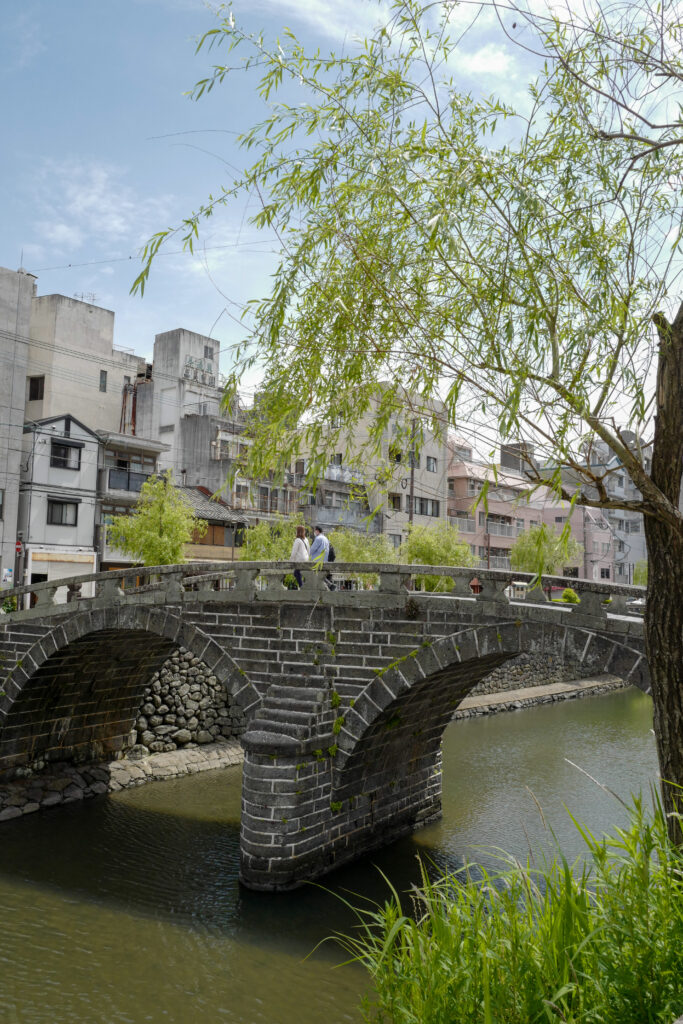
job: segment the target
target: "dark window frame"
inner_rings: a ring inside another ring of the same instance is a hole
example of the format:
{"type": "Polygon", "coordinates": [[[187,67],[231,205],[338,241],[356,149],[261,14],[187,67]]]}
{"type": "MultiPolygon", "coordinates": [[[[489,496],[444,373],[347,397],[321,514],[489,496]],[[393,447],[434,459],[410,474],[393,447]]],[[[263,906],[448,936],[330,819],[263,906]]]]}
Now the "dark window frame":
{"type": "Polygon", "coordinates": [[[107,393],[107,370],[100,370],[99,381],[99,391],[103,393],[107,393]]]}
{"type": "Polygon", "coordinates": [[[60,440],[51,439],[50,458],[50,466],[53,468],[61,468],[71,470],[80,471],[81,465],[81,445],[67,443],[60,440]],[[54,450],[60,448],[66,452],[77,452],[77,465],[72,465],[67,462],[68,455],[58,455],[54,450]]]}
{"type": "Polygon", "coordinates": [[[44,395],[45,375],[29,377],[29,401],[40,401],[44,399],[44,395]]]}
{"type": "Polygon", "coordinates": [[[64,526],[74,528],[78,526],[78,502],[72,502],[53,499],[48,499],[47,506],[47,525],[64,526]],[[74,523],[64,522],[63,519],[54,519],[55,509],[63,509],[73,505],[74,511],[74,523]]]}

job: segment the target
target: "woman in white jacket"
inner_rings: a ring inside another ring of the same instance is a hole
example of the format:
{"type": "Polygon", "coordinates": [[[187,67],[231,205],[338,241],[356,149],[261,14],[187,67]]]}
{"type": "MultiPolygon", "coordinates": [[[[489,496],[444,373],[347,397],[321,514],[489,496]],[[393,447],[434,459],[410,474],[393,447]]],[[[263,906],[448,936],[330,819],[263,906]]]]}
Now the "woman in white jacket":
{"type": "MultiPolygon", "coordinates": [[[[307,562],[309,559],[309,544],[305,532],[305,527],[300,525],[296,527],[296,535],[294,540],[290,557],[291,561],[300,562],[307,562]]],[[[298,568],[293,572],[299,589],[301,588],[303,580],[301,572],[298,568]]]]}

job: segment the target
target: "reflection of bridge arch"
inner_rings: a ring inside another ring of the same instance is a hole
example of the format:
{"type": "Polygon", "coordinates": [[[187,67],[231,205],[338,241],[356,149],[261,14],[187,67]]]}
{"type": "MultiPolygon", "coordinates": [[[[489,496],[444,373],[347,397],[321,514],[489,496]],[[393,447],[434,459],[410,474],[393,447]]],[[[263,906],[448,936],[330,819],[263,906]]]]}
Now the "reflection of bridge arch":
{"type": "Polygon", "coordinates": [[[1,685],[5,695],[0,700],[0,773],[34,760],[95,760],[115,756],[124,746],[151,675],[178,646],[184,646],[205,662],[236,704],[247,709],[259,696],[225,649],[203,631],[170,611],[138,605],[79,611],[50,625],[23,655],[1,685]]]}

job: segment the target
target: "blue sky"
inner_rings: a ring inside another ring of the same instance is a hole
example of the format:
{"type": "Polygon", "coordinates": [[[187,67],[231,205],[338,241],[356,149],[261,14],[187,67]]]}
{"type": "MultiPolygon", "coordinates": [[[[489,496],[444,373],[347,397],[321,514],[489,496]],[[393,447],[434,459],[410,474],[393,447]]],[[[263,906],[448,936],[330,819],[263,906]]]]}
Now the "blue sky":
{"type": "MultiPolygon", "coordinates": [[[[3,202],[0,265],[15,269],[21,264],[38,277],[38,292],[83,296],[116,313],[115,344],[149,356],[155,333],[181,326],[217,337],[224,346],[239,339],[242,332],[228,314],[238,313],[240,304],[266,293],[274,262],[269,239],[247,224],[249,212],[241,200],[212,220],[202,235],[205,252],[180,254],[172,243],[168,254],[158,259],[143,299],[128,294],[140,266],[135,255],[152,232],[176,224],[232,173],[226,164],[240,165],[246,159],[234,148],[232,133],[244,130],[264,113],[250,81],[239,75],[196,104],[183,94],[211,68],[209,54],[195,55],[195,40],[215,23],[215,15],[199,0],[2,0],[0,19],[0,88],[4,144],[0,175],[3,202]]],[[[379,4],[357,0],[255,0],[243,13],[237,4],[234,15],[247,29],[275,35],[287,24],[305,41],[327,50],[345,45],[383,19],[379,4]]],[[[462,77],[492,90],[502,88],[510,100],[523,90],[527,75],[525,52],[506,44],[489,10],[479,17],[461,58],[462,77]]],[[[465,3],[456,18],[469,25],[477,6],[465,3]]]]}

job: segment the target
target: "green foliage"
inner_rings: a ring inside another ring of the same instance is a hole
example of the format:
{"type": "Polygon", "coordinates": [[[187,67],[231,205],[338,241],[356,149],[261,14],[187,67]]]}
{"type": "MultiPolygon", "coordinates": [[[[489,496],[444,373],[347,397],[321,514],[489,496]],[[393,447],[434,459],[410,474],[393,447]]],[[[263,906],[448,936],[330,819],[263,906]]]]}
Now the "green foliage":
{"type": "Polygon", "coordinates": [[[634,570],[634,574],[633,581],[634,585],[643,586],[647,586],[648,578],[648,562],[644,560],[636,563],[634,570]]]}
{"type": "Polygon", "coordinates": [[[562,597],[562,601],[566,603],[576,604],[580,604],[580,599],[577,593],[573,589],[568,587],[563,590],[562,597]]]}
{"type": "Polygon", "coordinates": [[[644,811],[640,799],[633,799],[630,825],[598,840],[585,826],[576,825],[585,841],[585,858],[572,867],[558,849],[555,860],[537,869],[511,858],[498,874],[466,868],[431,882],[423,868],[423,886],[405,910],[395,889],[384,906],[373,910],[357,909],[361,933],[340,940],[353,959],[365,965],[374,980],[375,996],[364,1005],[366,1022],[400,1024],[525,1024],[562,1021],[566,1024],[670,1024],[683,1010],[683,851],[668,840],[664,813],[658,805],[651,816],[644,811]]]}
{"type": "MultiPolygon", "coordinates": [[[[264,117],[238,140],[255,161],[178,227],[190,250],[199,238],[202,222],[240,193],[262,197],[253,224],[286,239],[269,297],[251,302],[245,315],[251,330],[237,351],[226,402],[256,365],[264,373],[244,471],[253,479],[284,471],[301,452],[313,452],[311,474],[320,473],[351,427],[365,417],[365,456],[377,458],[386,450],[389,421],[410,399],[417,422],[436,429],[474,412],[504,439],[528,439],[556,468],[533,483],[561,494],[563,467],[572,467],[582,502],[600,505],[590,467],[592,447],[598,438],[615,452],[655,513],[678,523],[669,500],[652,480],[641,451],[630,450],[614,427],[616,416],[643,435],[651,412],[648,369],[658,341],[670,328],[665,315],[680,267],[682,149],[676,121],[657,117],[669,101],[675,109],[683,68],[675,15],[657,17],[654,2],[612,3],[598,32],[590,19],[524,16],[533,49],[549,54],[520,112],[503,95],[483,98],[462,91],[453,70],[468,34],[453,31],[449,7],[393,0],[386,25],[341,55],[309,53],[288,29],[279,40],[246,33],[224,7],[198,49],[226,47],[231,57],[194,86],[195,100],[243,69],[264,102],[264,117]],[[638,99],[623,111],[624,82],[638,99]],[[656,123],[652,145],[638,131],[656,123]],[[433,402],[437,393],[445,396],[445,413],[433,402]]],[[[153,259],[174,231],[157,233],[147,245],[136,287],[143,290],[153,259]]]]}
{"type": "Polygon", "coordinates": [[[5,597],[2,601],[2,611],[8,614],[17,610],[17,600],[16,596],[5,597]]]}
{"type": "Polygon", "coordinates": [[[569,531],[565,531],[560,535],[554,534],[544,523],[536,527],[532,527],[517,538],[511,548],[511,567],[515,570],[535,573],[539,575],[555,575],[566,565],[579,560],[584,548],[571,538],[569,531]]]}
{"type": "Polygon", "coordinates": [[[161,476],[152,475],[142,486],[138,500],[131,515],[115,516],[107,527],[108,542],[146,566],[180,563],[184,561],[183,547],[196,536],[203,537],[207,528],[206,522],[194,515],[190,506],[177,488],[173,484],[172,472],[169,470],[161,476]]]}
{"type": "MultiPolygon", "coordinates": [[[[401,563],[446,566],[473,566],[476,562],[476,558],[471,552],[468,544],[462,541],[457,528],[443,519],[434,525],[427,526],[414,524],[410,526],[408,534],[400,549],[401,563]]],[[[431,576],[416,576],[416,587],[428,591],[450,591],[454,585],[453,580],[447,577],[431,576]]]]}
{"type": "Polygon", "coordinates": [[[296,526],[304,524],[303,516],[299,514],[291,517],[278,516],[270,520],[261,520],[258,524],[251,526],[245,531],[242,549],[242,559],[248,561],[286,561],[290,559],[292,547],[296,534],[296,526]]]}
{"type": "MultiPolygon", "coordinates": [[[[370,562],[384,564],[395,561],[395,551],[384,534],[374,534],[343,528],[338,528],[330,531],[327,535],[330,543],[335,549],[336,561],[341,562],[370,562]]],[[[375,587],[380,580],[376,573],[360,573],[355,576],[361,587],[375,587]]]]}

